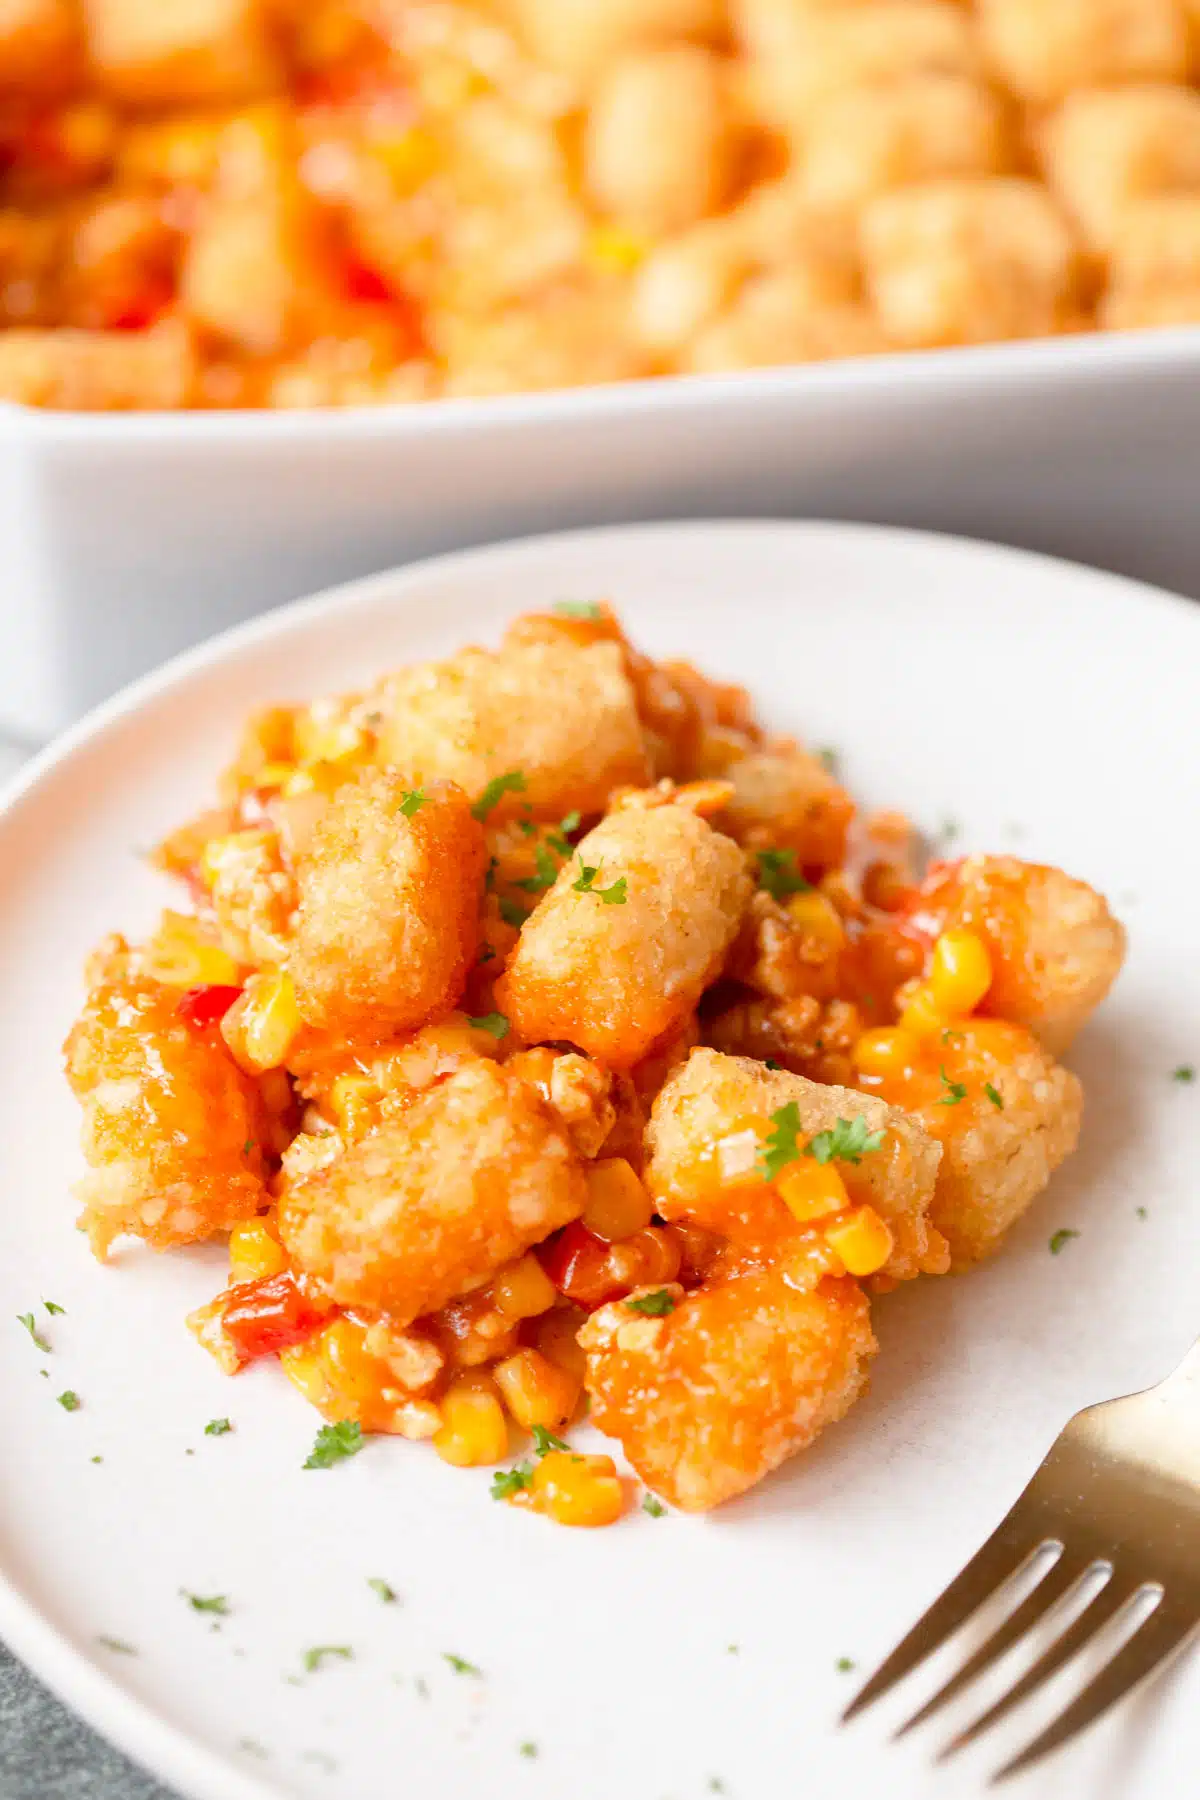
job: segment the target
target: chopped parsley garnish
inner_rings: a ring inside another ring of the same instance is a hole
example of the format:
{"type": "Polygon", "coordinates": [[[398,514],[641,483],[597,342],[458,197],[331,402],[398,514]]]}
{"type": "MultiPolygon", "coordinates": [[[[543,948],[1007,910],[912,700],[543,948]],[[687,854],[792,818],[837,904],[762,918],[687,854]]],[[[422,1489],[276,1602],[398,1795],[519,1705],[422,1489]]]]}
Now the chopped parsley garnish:
{"type": "Polygon", "coordinates": [[[368,1578],[368,1585],[384,1604],[390,1604],[397,1603],[399,1598],[397,1593],[385,1579],[377,1577],[368,1578]]]}
{"type": "Polygon", "coordinates": [[[566,1451],[570,1448],[565,1441],[551,1432],[543,1426],[535,1424],[531,1429],[535,1452],[539,1457],[543,1457],[552,1451],[566,1451]]]}
{"type": "Polygon", "coordinates": [[[77,1393],[73,1390],[66,1390],[57,1397],[58,1404],[67,1412],[73,1412],[79,1409],[82,1403],[77,1393]]]}
{"type": "Polygon", "coordinates": [[[481,948],[477,960],[478,964],[484,964],[495,958],[496,953],[493,947],[488,943],[484,943],[481,948]]]}
{"type": "Polygon", "coordinates": [[[675,1310],[678,1302],[668,1289],[662,1288],[625,1300],[625,1308],[641,1315],[651,1317],[665,1317],[675,1310]]]}
{"type": "Polygon", "coordinates": [[[582,818],[581,812],[577,809],[573,809],[560,821],[558,829],[564,836],[578,829],[582,818]]]}
{"type": "Polygon", "coordinates": [[[214,1418],[208,1422],[204,1429],[204,1434],[213,1437],[224,1435],[232,1431],[232,1422],[227,1418],[214,1418]]]}
{"type": "Polygon", "coordinates": [[[594,886],[595,879],[600,873],[600,868],[584,864],[580,857],[580,878],[572,884],[572,890],[587,893],[595,893],[605,905],[625,904],[627,898],[625,877],[620,877],[607,888],[598,888],[594,886]]]}
{"type": "Polygon", "coordinates": [[[786,1104],[771,1115],[772,1133],[767,1137],[762,1158],[762,1171],[767,1180],[774,1180],[785,1166],[798,1158],[801,1153],[799,1138],[801,1127],[798,1104],[793,1101],[786,1104]]]}
{"type": "Polygon", "coordinates": [[[836,1670],[840,1673],[845,1673],[853,1671],[856,1665],[854,1660],[846,1656],[840,1656],[835,1664],[836,1670]]]}
{"type": "Polygon", "coordinates": [[[1136,1215],[1139,1219],[1145,1221],[1148,1217],[1148,1213],[1147,1209],[1144,1205],[1140,1205],[1135,1208],[1136,1215]]]}
{"type": "Polygon", "coordinates": [[[443,1658],[457,1674],[466,1675],[482,1678],[483,1672],[479,1667],[468,1660],[454,1653],[443,1653],[443,1658]]]}
{"type": "Polygon", "coordinates": [[[560,600],[554,603],[553,610],[558,616],[595,621],[602,617],[602,609],[600,603],[589,601],[560,600]]]}
{"type": "Polygon", "coordinates": [[[522,792],[526,791],[526,780],[522,770],[513,770],[489,780],[478,799],[471,808],[472,814],[480,823],[486,819],[506,793],[522,792]]]}
{"type": "Polygon", "coordinates": [[[568,835],[578,829],[581,822],[581,813],[577,810],[571,810],[559,823],[558,827],[547,835],[547,841],[561,857],[568,858],[572,853],[573,848],[568,835]]]}
{"type": "Polygon", "coordinates": [[[261,1759],[265,1759],[270,1755],[265,1746],[256,1740],[248,1738],[243,1738],[238,1741],[237,1748],[241,1751],[261,1759]]]}
{"type": "Polygon", "coordinates": [[[1194,1083],[1197,1078],[1197,1072],[1195,1066],[1188,1064],[1183,1064],[1176,1067],[1172,1072],[1172,1079],[1182,1084],[1194,1083]]]}
{"type": "Polygon", "coordinates": [[[353,1660],[353,1649],[345,1645],[322,1645],[306,1649],[302,1655],[303,1667],[307,1673],[317,1672],[325,1660],[330,1659],[353,1660]]]}
{"type": "Polygon", "coordinates": [[[961,829],[959,822],[952,818],[946,818],[940,825],[938,835],[945,842],[951,842],[959,836],[961,829]]]}
{"type": "Polygon", "coordinates": [[[997,1110],[1004,1110],[1004,1099],[992,1082],[988,1081],[984,1083],[984,1094],[997,1110]]]}
{"type": "Polygon", "coordinates": [[[948,1027],[941,1034],[941,1044],[961,1043],[965,1041],[963,1032],[948,1027]]]}
{"type": "Polygon", "coordinates": [[[108,1635],[100,1634],[95,1638],[97,1643],[114,1653],[132,1656],[137,1656],[136,1648],[126,1641],[108,1635]]]}
{"type": "Polygon", "coordinates": [[[811,885],[796,869],[796,853],[792,848],[759,850],[756,854],[758,884],[773,898],[780,901],[793,894],[810,891],[811,885]]]}
{"type": "Polygon", "coordinates": [[[740,1654],[740,1646],[735,1643],[730,1643],[726,1648],[726,1654],[731,1655],[736,1655],[740,1654]]]}
{"type": "Polygon", "coordinates": [[[1052,1255],[1059,1255],[1066,1244],[1069,1240],[1080,1237],[1079,1231],[1071,1228],[1061,1228],[1053,1233],[1049,1241],[1049,1250],[1052,1255]]]}
{"type": "Polygon", "coordinates": [[[518,880],[513,884],[522,891],[532,893],[539,893],[552,886],[556,880],[559,872],[558,866],[544,844],[538,844],[535,848],[534,856],[536,875],[518,880]]]}
{"type": "Polygon", "coordinates": [[[28,1332],[35,1346],[40,1350],[47,1353],[53,1348],[38,1330],[33,1311],[21,1315],[17,1315],[18,1321],[28,1332]]]}
{"type": "Polygon", "coordinates": [[[432,803],[431,799],[422,788],[418,787],[405,793],[399,808],[400,814],[411,819],[423,805],[432,803]]]}
{"type": "Polygon", "coordinates": [[[468,1018],[468,1024],[472,1027],[487,1032],[498,1041],[502,1040],[509,1031],[509,1021],[502,1013],[492,1012],[486,1015],[468,1018]]]}
{"type": "Polygon", "coordinates": [[[781,1070],[782,1066],[778,1061],[773,1058],[766,1058],[764,1065],[768,1070],[777,1072],[781,1070]]]}
{"type": "Polygon", "coordinates": [[[966,1098],[967,1089],[964,1083],[951,1081],[947,1074],[943,1065],[940,1070],[940,1079],[947,1091],[938,1099],[937,1104],[946,1106],[959,1104],[966,1098]]]}
{"type": "Polygon", "coordinates": [[[43,1300],[42,1304],[47,1314],[51,1316],[60,1315],[65,1315],[66,1309],[53,1301],[43,1300]]]}
{"type": "Polygon", "coordinates": [[[880,1148],[885,1134],[883,1130],[869,1131],[866,1120],[861,1114],[852,1119],[838,1118],[833,1128],[816,1134],[802,1153],[823,1164],[835,1159],[855,1164],[861,1163],[862,1156],[880,1148]]]}
{"type": "Polygon", "coordinates": [[[507,1470],[499,1470],[493,1475],[490,1491],[492,1499],[506,1500],[531,1484],[533,1472],[529,1465],[521,1464],[507,1470]]]}
{"type": "Polygon", "coordinates": [[[823,746],[816,749],[814,753],[819,761],[828,773],[835,773],[839,758],[839,751],[833,746],[823,746]]]}
{"type": "Polygon", "coordinates": [[[198,1595],[181,1588],[180,1593],[188,1602],[191,1608],[197,1612],[217,1615],[223,1617],[230,1613],[228,1597],[224,1595],[204,1596],[198,1595]]]}
{"type": "Polygon", "coordinates": [[[103,1456],[99,1454],[95,1454],[90,1459],[93,1464],[99,1464],[103,1463],[103,1456]]]}
{"type": "Polygon", "coordinates": [[[726,1792],[725,1783],[718,1777],[709,1777],[708,1786],[708,1790],[713,1793],[722,1794],[726,1792]]]}
{"type": "Polygon", "coordinates": [[[528,912],[517,903],[506,897],[500,897],[498,904],[498,908],[502,921],[520,931],[529,916],[528,912]]]}
{"type": "Polygon", "coordinates": [[[325,1425],[319,1430],[312,1450],[302,1466],[306,1469],[327,1469],[339,1462],[358,1453],[364,1446],[362,1429],[358,1421],[344,1420],[325,1425]]]}
{"type": "Polygon", "coordinates": [[[533,1740],[525,1740],[519,1746],[519,1754],[528,1759],[533,1759],[537,1757],[539,1753],[538,1746],[533,1740]]]}
{"type": "Polygon", "coordinates": [[[665,1515],[667,1509],[657,1497],[649,1492],[643,1496],[642,1505],[642,1510],[652,1518],[659,1518],[665,1515]]]}

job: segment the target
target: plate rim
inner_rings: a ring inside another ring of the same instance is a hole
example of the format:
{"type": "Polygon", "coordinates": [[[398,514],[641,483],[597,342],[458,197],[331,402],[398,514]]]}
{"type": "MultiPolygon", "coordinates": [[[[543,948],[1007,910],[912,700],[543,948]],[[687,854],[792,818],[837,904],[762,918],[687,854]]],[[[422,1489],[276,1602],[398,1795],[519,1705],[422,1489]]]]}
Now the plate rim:
{"type": "MultiPolygon", "coordinates": [[[[817,519],[721,518],[643,522],[523,536],[427,558],[337,585],[284,604],[208,638],[120,689],[35,755],[0,792],[0,838],[14,814],[33,799],[44,778],[69,764],[131,715],[191,677],[276,636],[392,594],[398,606],[415,603],[427,578],[567,548],[633,540],[694,539],[717,533],[794,543],[836,537],[910,554],[950,555],[968,562],[1040,567],[1057,578],[1098,584],[1131,603],[1191,615],[1200,626],[1200,605],[1170,590],[1067,559],[952,534],[849,521],[817,519]]],[[[187,1800],[277,1800],[288,1792],[271,1780],[241,1772],[229,1757],[211,1749],[109,1675],[39,1608],[0,1559],[0,1637],[31,1672],[66,1705],[149,1774],[170,1784],[187,1800]]]]}

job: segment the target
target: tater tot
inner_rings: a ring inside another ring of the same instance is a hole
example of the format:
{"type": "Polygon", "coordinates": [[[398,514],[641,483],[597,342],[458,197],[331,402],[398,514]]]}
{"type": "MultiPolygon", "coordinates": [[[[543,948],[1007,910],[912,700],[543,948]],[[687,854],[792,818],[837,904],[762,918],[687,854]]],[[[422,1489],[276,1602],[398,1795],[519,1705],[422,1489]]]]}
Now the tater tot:
{"type": "Polygon", "coordinates": [[[1113,245],[1129,204],[1144,196],[1182,187],[1200,192],[1200,94],[1181,86],[1144,84],[1121,89],[1084,91],[1071,95],[1047,123],[1041,139],[1047,179],[1094,249],[1108,251],[1113,245]]]}
{"type": "Polygon", "coordinates": [[[684,368],[699,373],[822,361],[839,357],[875,354],[889,347],[870,310],[858,302],[811,305],[811,276],[803,267],[794,274],[788,269],[766,272],[748,281],[731,306],[699,334],[683,359],[684,368]]]}
{"type": "Polygon", "coordinates": [[[414,1099],[403,1112],[312,1175],[286,1188],[279,1206],[279,1233],[296,1264],[341,1304],[381,1312],[398,1328],[479,1286],[498,1269],[583,1212],[587,1191],[583,1170],[563,1126],[525,1082],[489,1061],[469,1063],[414,1099]]]}
{"type": "Polygon", "coordinates": [[[865,85],[836,91],[816,107],[805,132],[804,187],[814,204],[833,208],[860,205],[870,196],[910,182],[943,176],[999,174],[1007,166],[1010,152],[1005,114],[994,93],[982,84],[954,75],[916,74],[893,83],[865,85]]]}
{"type": "Polygon", "coordinates": [[[1192,286],[1180,286],[1156,290],[1138,289],[1115,289],[1106,296],[1101,307],[1101,321],[1106,329],[1121,330],[1173,327],[1200,323],[1200,282],[1192,286]]]}
{"type": "Polygon", "coordinates": [[[173,410],[187,405],[192,397],[197,365],[192,336],[182,324],[171,321],[142,332],[125,331],[13,329],[0,332],[0,400],[73,411],[173,410]]]}
{"type": "Polygon", "coordinates": [[[477,948],[485,857],[484,833],[461,789],[448,782],[433,782],[414,792],[395,771],[383,769],[342,786],[316,825],[296,871],[299,900],[289,967],[301,1015],[309,1024],[352,1037],[413,1029],[451,1008],[460,996],[477,948]]]}
{"type": "Polygon", "coordinates": [[[75,9],[67,0],[7,0],[0,10],[0,90],[27,96],[40,88],[52,90],[60,86],[65,75],[69,76],[77,59],[79,27],[75,9]]]}
{"type": "Polygon", "coordinates": [[[706,1286],[683,1298],[666,1318],[641,1318],[619,1300],[595,1311],[579,1335],[587,1353],[586,1389],[591,1398],[591,1418],[600,1430],[620,1440],[624,1451],[646,1484],[685,1511],[704,1511],[743,1492],[845,1415],[865,1386],[867,1366],[877,1347],[864,1294],[852,1280],[826,1280],[815,1291],[797,1292],[778,1271],[762,1271],[706,1286]]]}
{"type": "Polygon", "coordinates": [[[885,331],[897,345],[919,348],[1052,334],[1068,322],[1076,281],[1075,247],[1070,231],[1046,191],[1033,181],[1000,177],[944,179],[915,184],[875,198],[862,214],[862,243],[867,284],[885,331]]]}
{"type": "Polygon", "coordinates": [[[158,1249],[199,1241],[252,1216],[268,1203],[263,1181],[264,1114],[258,1088],[233,1062],[216,1023],[192,1024],[183,992],[151,981],[116,978],[94,988],[64,1047],[67,1077],[83,1109],[83,1150],[90,1167],[76,1189],[84,1207],[79,1220],[101,1260],[117,1237],[133,1234],[158,1249]]]}
{"type": "Polygon", "coordinates": [[[605,0],[601,5],[595,0],[503,0],[503,6],[522,32],[536,58],[584,83],[592,80],[618,55],[646,44],[684,38],[703,42],[719,36],[724,22],[725,0],[605,0]]]}
{"type": "Polygon", "coordinates": [[[613,63],[598,85],[587,118],[583,146],[584,181],[594,202],[612,215],[652,233],[670,232],[692,224],[723,203],[733,171],[733,114],[725,66],[720,58],[700,46],[677,45],[630,54],[613,63]]]}
{"type": "Polygon", "coordinates": [[[282,84],[282,68],[274,44],[267,7],[258,0],[188,0],[188,4],[163,5],[161,0],[83,0],[82,12],[91,63],[101,84],[123,102],[146,107],[240,101],[272,92],[282,84]]]}
{"type": "Polygon", "coordinates": [[[1113,294],[1153,297],[1200,290],[1200,186],[1195,191],[1166,193],[1134,201],[1124,208],[1113,233],[1109,265],[1113,294]]]}
{"type": "Polygon", "coordinates": [[[1025,1028],[990,1020],[971,1020],[956,1029],[939,1049],[939,1069],[922,1080],[922,1092],[911,1084],[901,1104],[914,1107],[915,1118],[941,1141],[943,1153],[929,1217],[950,1246],[951,1266],[960,1270],[991,1254],[1077,1144],[1084,1098],[1078,1078],[1055,1062],[1025,1028]]]}
{"type": "Polygon", "coordinates": [[[538,817],[556,820],[570,810],[600,813],[615,786],[644,783],[650,771],[632,687],[626,675],[620,645],[605,642],[582,647],[562,641],[507,646],[498,653],[469,648],[447,662],[404,668],[385,680],[379,691],[379,758],[414,783],[439,775],[457,782],[475,802],[491,781],[517,773],[521,784],[500,796],[488,816],[492,822],[515,814],[527,804],[538,817]]]}
{"type": "Polygon", "coordinates": [[[1099,892],[1055,867],[1026,863],[1012,857],[975,855],[935,870],[922,889],[922,908],[941,928],[964,927],[980,934],[991,956],[993,980],[979,1010],[985,1014],[1026,1026],[1052,1054],[1060,1056],[1112,986],[1124,961],[1126,933],[1099,892]]]}
{"type": "Polygon", "coordinates": [[[799,865],[822,868],[842,863],[847,835],[855,805],[818,758],[794,746],[753,753],[735,760],[719,772],[734,785],[734,797],[715,822],[748,848],[779,847],[793,850],[799,865]]]}
{"type": "Polygon", "coordinates": [[[610,816],[586,836],[525,925],[505,975],[496,987],[497,1001],[524,1040],[570,1042],[614,1068],[630,1069],[679,1029],[720,970],[753,889],[737,846],[684,806],[664,805],[647,810],[625,809],[610,816]]]}
{"type": "Polygon", "coordinates": [[[836,1165],[854,1204],[870,1204],[891,1230],[893,1246],[882,1272],[897,1281],[946,1267],[945,1246],[927,1218],[940,1159],[939,1147],[924,1127],[898,1108],[849,1088],[824,1085],[750,1059],[699,1048],[670,1075],[654,1102],[646,1140],[649,1155],[645,1176],[659,1213],[671,1222],[688,1221],[757,1250],[772,1246],[783,1254],[798,1225],[761,1170],[761,1159],[776,1111],[795,1103],[800,1121],[798,1143],[803,1144],[845,1119],[864,1118],[869,1132],[884,1131],[883,1143],[856,1162],[836,1165]]]}
{"type": "Polygon", "coordinates": [[[987,51],[1000,75],[1021,98],[1034,106],[1051,106],[1077,87],[1140,80],[1181,80],[1186,77],[1188,58],[1187,26],[1182,0],[978,0],[981,32],[987,51]]]}

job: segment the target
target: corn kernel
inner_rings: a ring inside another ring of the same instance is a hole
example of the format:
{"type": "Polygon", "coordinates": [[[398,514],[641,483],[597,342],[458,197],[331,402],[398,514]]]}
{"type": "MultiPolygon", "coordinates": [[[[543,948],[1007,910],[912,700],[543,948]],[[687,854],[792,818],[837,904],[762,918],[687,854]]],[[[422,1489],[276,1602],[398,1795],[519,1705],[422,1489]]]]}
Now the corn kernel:
{"type": "Polygon", "coordinates": [[[399,131],[372,133],[368,143],[371,153],[385,168],[394,188],[401,194],[410,194],[435,174],[441,161],[441,154],[437,140],[430,132],[415,126],[399,131]]]}
{"type": "Polygon", "coordinates": [[[552,1451],[540,1460],[530,1484],[530,1497],[535,1507],[565,1526],[597,1527],[613,1523],[623,1511],[624,1495],[612,1459],[606,1456],[577,1456],[570,1452],[552,1451]]]}
{"type": "Polygon", "coordinates": [[[929,983],[936,1005],[951,1015],[960,1016],[970,1013],[984,997],[992,981],[992,966],[986,945],[976,933],[961,929],[952,929],[941,933],[934,946],[929,983]]]}
{"type": "Polygon", "coordinates": [[[264,1219],[254,1219],[233,1226],[229,1236],[230,1282],[236,1284],[269,1277],[281,1273],[288,1265],[288,1257],[282,1246],[270,1231],[264,1219]]]}
{"type": "Polygon", "coordinates": [[[498,1311],[507,1318],[518,1320],[537,1316],[546,1312],[554,1305],[558,1297],[557,1291],[535,1256],[527,1255],[500,1272],[493,1280],[491,1288],[492,1298],[498,1311]]]}
{"type": "Polygon", "coordinates": [[[823,1218],[847,1208],[849,1198],[843,1179],[832,1163],[821,1164],[813,1159],[801,1161],[787,1170],[776,1182],[776,1191],[794,1216],[802,1222],[823,1218]]]}
{"type": "Polygon", "coordinates": [[[217,944],[203,935],[203,929],[194,918],[166,910],[158,930],[146,945],[142,960],[146,974],[166,985],[184,988],[209,985],[237,986],[241,979],[241,970],[235,959],[217,944]]]}
{"type": "Polygon", "coordinates": [[[630,1237],[650,1224],[653,1206],[649,1193],[627,1160],[618,1156],[593,1162],[586,1167],[588,1196],[582,1220],[586,1227],[604,1241],[611,1242],[630,1237]]]}
{"type": "Polygon", "coordinates": [[[573,1308],[556,1308],[539,1319],[534,1331],[536,1346],[544,1357],[582,1382],[586,1367],[586,1353],[578,1341],[578,1333],[585,1315],[573,1308]]]}
{"type": "Polygon", "coordinates": [[[277,971],[253,975],[247,983],[242,995],[222,1020],[222,1031],[236,1061],[249,1073],[261,1073],[283,1064],[300,1027],[300,1017],[291,978],[285,973],[277,971]]]}
{"type": "Polygon", "coordinates": [[[887,1262],[893,1247],[893,1236],[887,1224],[870,1205],[855,1207],[843,1220],[837,1221],[826,1229],[825,1239],[840,1258],[848,1274],[859,1278],[873,1274],[887,1262]]]}
{"type": "Polygon", "coordinates": [[[911,1031],[897,1027],[871,1030],[862,1034],[855,1043],[852,1055],[855,1069],[862,1074],[886,1077],[903,1077],[913,1069],[920,1053],[919,1039],[911,1031]]]}
{"type": "Polygon", "coordinates": [[[363,731],[346,718],[320,716],[319,710],[315,708],[297,715],[294,726],[294,737],[297,761],[304,767],[327,763],[342,763],[361,754],[366,748],[366,738],[363,731]]]}
{"type": "Polygon", "coordinates": [[[384,1402],[383,1389],[391,1384],[388,1366],[366,1351],[364,1344],[365,1328],[351,1319],[340,1317],[322,1332],[320,1342],[321,1357],[331,1385],[356,1413],[379,1407],[384,1402]]]}
{"type": "Polygon", "coordinates": [[[321,1353],[321,1335],[307,1343],[283,1350],[278,1359],[287,1377],[308,1401],[321,1412],[330,1406],[333,1396],[321,1353]]]}
{"type": "Polygon", "coordinates": [[[367,1076],[341,1076],[334,1081],[330,1090],[329,1105],[334,1121],[339,1129],[353,1136],[373,1122],[373,1115],[383,1095],[378,1082],[367,1076]]]}
{"type": "Polygon", "coordinates": [[[574,1411],[580,1396],[580,1382],[565,1370],[549,1361],[535,1349],[521,1349],[494,1366],[493,1375],[513,1419],[527,1431],[537,1425],[552,1428],[566,1421],[574,1411]]]}
{"type": "Polygon", "coordinates": [[[455,1380],[441,1402],[442,1425],[432,1438],[434,1448],[443,1460],[457,1466],[479,1466],[502,1461],[508,1450],[507,1424],[494,1383],[477,1373],[455,1380]]]}
{"type": "Polygon", "coordinates": [[[644,236],[620,226],[611,224],[599,224],[592,229],[587,244],[587,258],[594,269],[601,273],[622,275],[632,273],[644,259],[650,247],[644,236]]]}
{"type": "Polygon", "coordinates": [[[929,985],[919,984],[910,991],[901,1012],[899,1023],[904,1031],[921,1040],[938,1037],[948,1028],[951,1022],[950,1018],[939,1006],[929,985]]]}
{"type": "Polygon", "coordinates": [[[815,888],[795,895],[787,901],[787,911],[792,920],[807,935],[815,938],[831,950],[840,948],[846,939],[841,917],[832,901],[815,888]]]}

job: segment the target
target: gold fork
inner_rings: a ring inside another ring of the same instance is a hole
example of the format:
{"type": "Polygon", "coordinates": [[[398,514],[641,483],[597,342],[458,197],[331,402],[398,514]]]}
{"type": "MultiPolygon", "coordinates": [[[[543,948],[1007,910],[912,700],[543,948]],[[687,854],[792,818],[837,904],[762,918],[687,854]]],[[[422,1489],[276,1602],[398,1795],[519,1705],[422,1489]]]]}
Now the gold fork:
{"type": "Polygon", "coordinates": [[[1036,1584],[945,1684],[895,1734],[902,1735],[932,1716],[1037,1626],[1062,1624],[1057,1636],[1021,1677],[944,1748],[939,1761],[970,1743],[1030,1696],[1111,1625],[1113,1638],[1125,1626],[1127,1637],[1058,1718],[992,1777],[995,1782],[1010,1777],[1075,1737],[1180,1650],[1200,1623],[1200,1343],[1166,1381],[1140,1393],[1088,1407],[1072,1418],[1000,1526],[862,1688],[842,1716],[848,1721],[902,1680],[964,1625],[982,1604],[1057,1550],[1057,1558],[1036,1584]],[[1079,1613],[1070,1617],[1084,1588],[1104,1576],[1108,1578],[1079,1613]],[[1126,1628],[1153,1602],[1131,1635],[1126,1628]]]}

